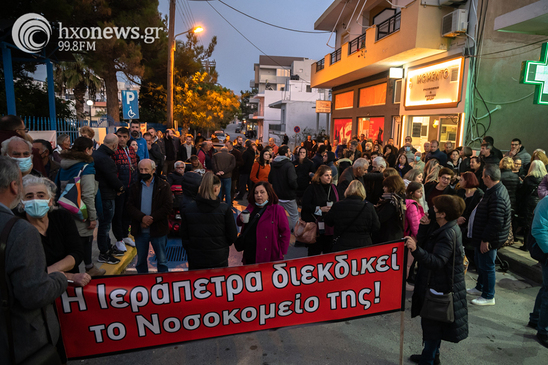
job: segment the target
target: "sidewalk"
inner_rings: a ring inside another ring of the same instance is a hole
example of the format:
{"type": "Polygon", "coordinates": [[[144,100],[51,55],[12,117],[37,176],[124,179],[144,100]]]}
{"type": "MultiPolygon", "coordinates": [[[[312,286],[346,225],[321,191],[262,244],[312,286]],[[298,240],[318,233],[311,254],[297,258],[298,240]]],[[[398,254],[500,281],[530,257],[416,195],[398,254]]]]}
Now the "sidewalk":
{"type": "Polygon", "coordinates": [[[522,241],[518,241],[516,244],[503,248],[498,251],[498,257],[502,260],[508,263],[510,272],[514,273],[538,283],[542,283],[542,270],[540,265],[536,260],[532,259],[528,251],[523,251],[518,248],[522,246],[522,241]]]}

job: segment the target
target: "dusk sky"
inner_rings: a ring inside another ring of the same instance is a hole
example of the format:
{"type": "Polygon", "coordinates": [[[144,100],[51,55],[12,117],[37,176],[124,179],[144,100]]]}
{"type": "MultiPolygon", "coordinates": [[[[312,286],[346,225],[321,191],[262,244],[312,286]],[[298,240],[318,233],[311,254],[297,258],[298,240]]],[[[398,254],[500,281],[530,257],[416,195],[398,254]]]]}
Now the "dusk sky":
{"type": "MultiPolygon", "coordinates": [[[[213,36],[217,36],[218,43],[212,57],[216,61],[220,85],[233,89],[236,94],[248,89],[250,80],[254,78],[253,64],[258,63],[261,53],[216,13],[212,6],[262,51],[269,55],[304,57],[317,60],[333,50],[326,45],[330,33],[315,34],[298,33],[275,28],[258,22],[238,13],[217,1],[208,1],[178,0],[176,4],[185,10],[189,6],[196,24],[202,25],[206,30],[198,36],[206,46],[213,36]]],[[[227,4],[258,19],[280,26],[300,30],[313,31],[314,23],[334,0],[224,0],[227,4]]],[[[175,33],[185,32],[189,27],[177,10],[175,21],[176,26],[175,33]]],[[[169,0],[160,0],[159,11],[163,14],[169,14],[169,0]]],[[[335,45],[333,36],[330,41],[330,46],[335,45]]],[[[184,40],[184,35],[177,38],[184,40]]]]}

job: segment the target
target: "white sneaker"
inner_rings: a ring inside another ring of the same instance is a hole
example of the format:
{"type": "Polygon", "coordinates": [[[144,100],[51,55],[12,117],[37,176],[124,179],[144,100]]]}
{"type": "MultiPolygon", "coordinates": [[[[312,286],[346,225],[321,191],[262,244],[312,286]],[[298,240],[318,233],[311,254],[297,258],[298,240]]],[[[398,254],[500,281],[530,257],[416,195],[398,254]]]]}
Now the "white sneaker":
{"type": "Polygon", "coordinates": [[[471,301],[472,304],[481,306],[494,305],[495,305],[495,299],[486,299],[482,297],[480,297],[471,301]]]}
{"type": "MultiPolygon", "coordinates": [[[[132,247],[135,247],[135,243],[131,238],[127,237],[122,239],[123,243],[124,243],[132,247]]],[[[124,251],[126,251],[125,248],[124,251]]]]}
{"type": "Polygon", "coordinates": [[[482,292],[478,290],[474,287],[473,288],[467,289],[467,293],[471,295],[479,296],[483,293],[482,292]]]}
{"type": "Polygon", "coordinates": [[[127,250],[123,241],[117,241],[115,245],[118,250],[124,252],[128,251],[127,250]]]}

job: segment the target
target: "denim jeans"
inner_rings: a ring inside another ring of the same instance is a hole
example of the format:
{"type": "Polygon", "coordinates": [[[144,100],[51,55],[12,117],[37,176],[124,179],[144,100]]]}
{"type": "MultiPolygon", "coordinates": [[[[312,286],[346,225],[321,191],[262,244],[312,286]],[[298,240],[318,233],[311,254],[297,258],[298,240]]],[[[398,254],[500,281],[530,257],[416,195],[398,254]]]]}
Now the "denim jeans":
{"type": "Polygon", "coordinates": [[[158,272],[168,272],[167,260],[166,255],[167,236],[155,237],[150,237],[150,233],[142,233],[135,238],[135,242],[137,251],[137,260],[136,269],[138,273],[148,273],[148,266],[147,262],[149,247],[149,242],[151,243],[156,256],[158,272]]]}
{"type": "Polygon", "coordinates": [[[493,299],[495,294],[495,284],[496,280],[495,267],[495,261],[497,253],[497,249],[492,249],[487,252],[482,254],[479,247],[475,247],[475,262],[477,269],[478,274],[478,278],[476,288],[477,290],[482,291],[482,297],[486,299],[493,299]]]}
{"type": "Polygon", "coordinates": [[[230,207],[232,204],[231,194],[232,178],[221,178],[221,188],[219,193],[219,197],[222,202],[223,200],[223,196],[225,196],[225,201],[230,207]]]}
{"type": "Polygon", "coordinates": [[[424,346],[419,364],[422,365],[430,365],[434,364],[434,360],[437,353],[439,353],[439,349],[441,344],[441,339],[439,340],[425,340],[424,342],[424,346]]]}
{"type": "Polygon", "coordinates": [[[99,215],[99,221],[97,233],[97,241],[98,247],[101,253],[105,253],[109,250],[111,246],[110,237],[109,232],[110,234],[111,224],[114,216],[115,206],[115,200],[114,199],[110,200],[102,200],[103,211],[101,215],[99,215]]]}
{"type": "Polygon", "coordinates": [[[129,228],[131,219],[125,208],[126,208],[127,199],[129,194],[128,189],[125,192],[117,196],[115,200],[115,209],[113,218],[112,223],[112,227],[113,233],[117,241],[120,241],[124,238],[128,237],[129,233],[129,228]]]}
{"type": "Polygon", "coordinates": [[[537,329],[538,333],[544,335],[548,335],[548,260],[541,262],[543,280],[542,285],[537,295],[535,302],[533,311],[530,315],[530,322],[537,324],[537,329]]]}

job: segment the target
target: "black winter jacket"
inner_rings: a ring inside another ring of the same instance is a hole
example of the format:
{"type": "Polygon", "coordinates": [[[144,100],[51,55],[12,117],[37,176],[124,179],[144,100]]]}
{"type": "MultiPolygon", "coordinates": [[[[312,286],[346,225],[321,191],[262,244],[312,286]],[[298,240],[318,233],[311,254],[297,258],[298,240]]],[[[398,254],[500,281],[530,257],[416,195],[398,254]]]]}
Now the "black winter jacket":
{"type": "Polygon", "coordinates": [[[438,292],[448,293],[454,291],[453,302],[455,319],[454,323],[445,323],[422,318],[421,323],[423,331],[423,340],[443,340],[456,343],[468,337],[468,315],[463,263],[464,253],[461,238],[461,232],[455,219],[440,228],[435,222],[429,225],[420,225],[417,237],[418,242],[417,249],[411,254],[419,264],[412,301],[411,316],[415,317],[419,315],[423,304],[426,292],[431,288],[438,292]],[[451,289],[451,283],[453,270],[454,268],[454,283],[451,289]],[[454,266],[453,265],[453,251],[455,251],[454,266]],[[430,281],[428,285],[428,276],[430,272],[430,281]]]}
{"type": "Polygon", "coordinates": [[[339,196],[343,197],[346,190],[350,184],[353,180],[357,180],[364,184],[363,175],[362,177],[358,177],[354,175],[353,167],[351,166],[344,170],[342,174],[340,174],[338,181],[337,189],[338,189],[339,196]]]}
{"type": "Polygon", "coordinates": [[[463,199],[465,203],[465,209],[461,216],[465,218],[465,222],[460,226],[462,234],[462,241],[464,245],[468,248],[468,243],[469,245],[470,240],[467,236],[468,232],[468,222],[471,214],[473,210],[474,210],[484,194],[483,190],[478,188],[474,193],[474,195],[468,198],[466,196],[466,190],[462,189],[458,190],[456,195],[463,199]]]}
{"type": "Polygon", "coordinates": [[[499,182],[491,188],[486,190],[482,199],[477,208],[473,224],[472,237],[472,244],[477,247],[481,244],[481,241],[489,242],[492,248],[500,248],[507,240],[511,224],[511,205],[508,193],[504,185],[499,182]]]}
{"type": "Polygon", "coordinates": [[[181,180],[182,190],[183,188],[183,193],[181,203],[181,208],[184,208],[187,204],[195,199],[198,193],[198,190],[202,180],[202,176],[198,173],[189,171],[184,174],[181,180]]]}
{"type": "Polygon", "coordinates": [[[252,147],[250,147],[244,151],[242,155],[243,164],[240,169],[240,174],[245,174],[249,175],[255,161],[255,153],[252,147]]]}
{"type": "MultiPolygon", "coordinates": [[[[152,198],[152,210],[150,215],[153,217],[153,222],[150,227],[150,237],[160,237],[169,234],[168,216],[172,208],[172,204],[173,196],[169,185],[166,181],[159,177],[155,177],[152,198]]],[[[145,215],[141,210],[141,201],[142,183],[140,179],[130,187],[130,194],[127,203],[126,209],[131,218],[131,232],[133,236],[138,236],[141,232],[141,225],[142,219],[145,215]]]]}
{"type": "Polygon", "coordinates": [[[214,200],[206,199],[198,195],[195,200],[191,201],[186,207],[183,212],[184,216],[181,228],[182,240],[183,246],[188,254],[189,270],[224,267],[228,266],[229,247],[233,244],[237,236],[237,230],[232,211],[226,203],[221,203],[219,199],[214,200]]]}
{"type": "Polygon", "coordinates": [[[111,156],[114,155],[114,151],[103,144],[98,149],[93,152],[92,156],[95,163],[96,174],[95,175],[95,179],[99,184],[99,189],[101,193],[101,199],[106,200],[114,200],[117,193],[123,190],[123,184],[118,178],[116,165],[111,156]]]}
{"type": "Polygon", "coordinates": [[[371,232],[377,231],[380,227],[379,219],[373,205],[369,202],[357,196],[350,196],[336,203],[335,203],[325,217],[325,223],[330,226],[334,226],[334,237],[340,237],[334,246],[332,251],[342,251],[372,245],[371,232]]]}
{"type": "Polygon", "coordinates": [[[304,192],[310,183],[311,180],[310,173],[315,173],[313,161],[305,157],[301,164],[298,160],[294,161],[294,164],[297,176],[297,184],[298,186],[296,194],[298,197],[302,197],[304,192]]]}
{"type": "Polygon", "coordinates": [[[501,182],[506,188],[508,192],[511,204],[513,211],[516,211],[516,198],[519,186],[521,185],[520,180],[517,174],[512,172],[511,170],[505,169],[501,169],[501,182]]]}
{"type": "MultiPolygon", "coordinates": [[[[405,210],[403,210],[401,217],[395,205],[389,200],[382,199],[376,207],[376,211],[380,224],[380,229],[373,234],[373,243],[381,243],[401,239],[404,235],[404,228],[405,210]]],[[[405,201],[399,197],[395,197],[404,209],[405,207],[405,201]]]]}
{"type": "MultiPolygon", "coordinates": [[[[301,217],[304,222],[313,222],[319,217],[314,214],[317,206],[321,207],[326,206],[328,201],[333,203],[338,201],[340,196],[335,192],[336,188],[333,184],[328,185],[311,183],[304,193],[302,201],[301,217]]],[[[319,220],[323,221],[324,216],[323,213],[319,220]]]]}
{"type": "Polygon", "coordinates": [[[518,192],[519,210],[519,214],[526,226],[530,226],[532,222],[533,216],[534,211],[540,199],[538,195],[538,187],[543,178],[539,178],[531,176],[526,176],[518,192]]]}
{"type": "Polygon", "coordinates": [[[279,199],[284,200],[292,200],[296,198],[296,193],[298,186],[296,171],[292,161],[285,156],[277,156],[271,164],[271,169],[267,180],[272,184],[274,190],[279,199]]]}

